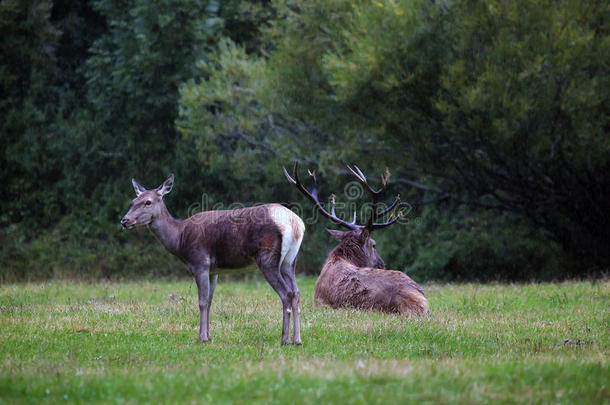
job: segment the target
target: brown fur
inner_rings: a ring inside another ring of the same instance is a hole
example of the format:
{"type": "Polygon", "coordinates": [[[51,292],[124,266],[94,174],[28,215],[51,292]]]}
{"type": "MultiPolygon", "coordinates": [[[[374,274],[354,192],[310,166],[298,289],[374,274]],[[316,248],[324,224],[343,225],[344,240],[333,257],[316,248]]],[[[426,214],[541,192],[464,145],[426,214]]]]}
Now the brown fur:
{"type": "Polygon", "coordinates": [[[365,310],[374,310],[389,313],[425,315],[429,313],[429,306],[421,287],[403,272],[383,269],[383,262],[374,249],[374,241],[366,236],[362,237],[360,229],[344,233],[339,245],[330,252],[315,286],[314,299],[316,304],[325,304],[334,308],[349,307],[365,310]],[[366,244],[372,242],[373,246],[369,248],[366,244]]]}
{"type": "Polygon", "coordinates": [[[235,210],[221,211],[208,211],[197,214],[179,223],[182,229],[179,246],[175,254],[187,263],[197,262],[203,253],[211,259],[211,268],[229,269],[240,268],[254,262],[258,254],[264,253],[274,257],[270,260],[279,261],[281,250],[281,232],[277,225],[269,217],[267,213],[270,205],[264,205],[235,210]]]}

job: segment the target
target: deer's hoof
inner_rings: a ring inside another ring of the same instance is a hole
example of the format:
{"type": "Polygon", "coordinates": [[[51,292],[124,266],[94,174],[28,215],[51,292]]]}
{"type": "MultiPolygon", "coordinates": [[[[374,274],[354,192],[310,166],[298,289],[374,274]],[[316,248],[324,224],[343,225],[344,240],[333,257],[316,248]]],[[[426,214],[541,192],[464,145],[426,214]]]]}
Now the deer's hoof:
{"type": "Polygon", "coordinates": [[[206,343],[210,341],[209,337],[205,337],[205,338],[200,336],[199,339],[199,343],[206,343]]]}
{"type": "Polygon", "coordinates": [[[297,340],[296,340],[292,343],[295,345],[300,346],[302,345],[302,341],[299,339],[297,340]]]}

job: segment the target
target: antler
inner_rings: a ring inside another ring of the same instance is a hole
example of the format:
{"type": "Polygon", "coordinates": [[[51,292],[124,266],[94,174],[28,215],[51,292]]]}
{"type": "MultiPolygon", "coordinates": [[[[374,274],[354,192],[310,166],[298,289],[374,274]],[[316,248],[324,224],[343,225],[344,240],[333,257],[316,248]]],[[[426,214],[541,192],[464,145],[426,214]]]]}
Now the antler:
{"type": "Polygon", "coordinates": [[[390,219],[389,221],[381,223],[376,223],[377,218],[382,217],[393,210],[400,201],[400,195],[396,195],[394,202],[387,208],[380,212],[377,211],[379,201],[389,183],[390,174],[388,169],[386,168],[385,172],[381,177],[381,186],[378,190],[374,190],[368,183],[366,177],[363,173],[357,166],[351,167],[348,165],[348,169],[357,179],[364,188],[368,191],[372,198],[371,214],[365,227],[370,231],[383,228],[393,224],[400,218],[400,214],[390,219]]]}
{"type": "Polygon", "coordinates": [[[357,166],[352,167],[347,166],[349,170],[357,179],[366,190],[370,193],[373,200],[371,215],[366,225],[356,225],[356,211],[351,222],[344,221],[335,214],[335,195],[331,194],[331,208],[330,213],[325,210],[323,206],[319,201],[317,191],[317,186],[315,172],[307,170],[313,181],[313,186],[311,194],[302,184],[298,176],[298,162],[295,162],[293,173],[294,179],[289,175],[285,168],[282,169],[289,182],[295,185],[306,197],[312,201],[320,213],[334,222],[351,230],[367,228],[370,231],[383,228],[393,224],[400,218],[400,214],[396,216],[392,216],[389,221],[380,223],[375,222],[377,218],[382,217],[388,213],[392,212],[400,200],[399,194],[390,206],[378,213],[377,206],[380,198],[384,192],[389,182],[390,173],[387,168],[381,179],[381,188],[375,191],[368,183],[365,176],[357,166]]]}
{"type": "Polygon", "coordinates": [[[320,213],[332,221],[351,230],[355,230],[363,227],[355,224],[355,214],[353,222],[347,222],[336,216],[335,211],[335,195],[331,195],[331,213],[327,212],[319,201],[318,196],[315,172],[308,170],[308,174],[313,178],[313,187],[311,193],[303,186],[299,178],[298,171],[298,162],[295,162],[293,173],[294,179],[290,176],[285,168],[283,166],[283,171],[288,181],[296,186],[308,199],[312,201],[320,213]]]}

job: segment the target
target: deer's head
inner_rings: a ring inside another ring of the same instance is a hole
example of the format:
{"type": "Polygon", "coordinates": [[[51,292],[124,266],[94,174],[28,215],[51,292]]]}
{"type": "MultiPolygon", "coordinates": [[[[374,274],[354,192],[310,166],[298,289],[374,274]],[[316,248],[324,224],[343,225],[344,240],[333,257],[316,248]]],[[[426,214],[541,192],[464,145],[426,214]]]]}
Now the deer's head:
{"type": "Polygon", "coordinates": [[[348,260],[360,267],[369,267],[384,268],[385,264],[376,249],[376,242],[371,237],[371,233],[375,230],[390,226],[401,217],[392,215],[387,222],[376,222],[378,218],[382,217],[389,213],[393,212],[400,200],[398,195],[390,206],[380,211],[378,209],[378,203],[389,182],[389,173],[387,169],[381,179],[381,188],[375,190],[369,186],[365,176],[357,166],[352,167],[348,166],[349,170],[363,187],[372,197],[371,213],[366,225],[356,225],[356,211],[351,222],[339,218],[335,212],[335,195],[331,196],[331,208],[329,213],[319,201],[315,173],[309,170],[309,174],[313,181],[313,187],[311,193],[302,185],[298,173],[298,163],[294,164],[293,179],[284,168],[284,173],[288,180],[293,184],[311,201],[321,214],[336,224],[348,229],[348,231],[326,230],[340,242],[333,252],[339,256],[348,260]]]}
{"type": "Polygon", "coordinates": [[[121,220],[121,225],[125,228],[131,228],[137,226],[149,225],[158,217],[164,214],[166,210],[164,203],[162,199],[164,195],[170,192],[173,186],[174,176],[172,173],[160,186],[155,189],[147,190],[134,179],[132,179],[132,183],[136,196],[129,210],[121,220]]]}
{"type": "Polygon", "coordinates": [[[343,231],[327,229],[328,232],[341,243],[333,250],[337,255],[348,260],[359,267],[372,267],[381,269],[385,268],[385,263],[377,251],[376,247],[376,243],[374,239],[370,237],[370,233],[366,229],[358,230],[343,231]]]}

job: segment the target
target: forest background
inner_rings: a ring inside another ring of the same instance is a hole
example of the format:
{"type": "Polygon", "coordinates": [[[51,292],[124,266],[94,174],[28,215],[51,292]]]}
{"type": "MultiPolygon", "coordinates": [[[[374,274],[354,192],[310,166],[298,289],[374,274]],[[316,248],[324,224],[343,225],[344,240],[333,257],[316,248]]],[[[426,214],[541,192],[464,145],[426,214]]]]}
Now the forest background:
{"type": "MultiPolygon", "coordinates": [[[[364,221],[363,200],[354,193],[344,164],[357,164],[375,185],[387,166],[392,174],[387,199],[398,193],[408,205],[402,223],[375,234],[381,254],[390,267],[405,271],[416,280],[544,280],[605,275],[610,266],[610,144],[608,116],[610,82],[608,20],[610,2],[588,0],[353,1],[130,0],[3,0],[0,5],[0,172],[4,204],[0,213],[0,282],[56,278],[101,279],[185,276],[187,272],[145,229],[124,233],[118,224],[133,198],[132,177],[152,189],[174,172],[176,185],[165,201],[173,215],[183,217],[202,209],[225,208],[269,202],[282,202],[301,209],[302,217],[312,219],[312,207],[284,178],[281,168],[299,160],[302,168],[316,169],[322,199],[334,194],[349,207],[340,213],[347,218],[357,206],[360,221],[364,221]]],[[[332,224],[315,218],[309,222],[298,266],[299,273],[316,275],[333,243],[324,229],[332,224]]]]}

